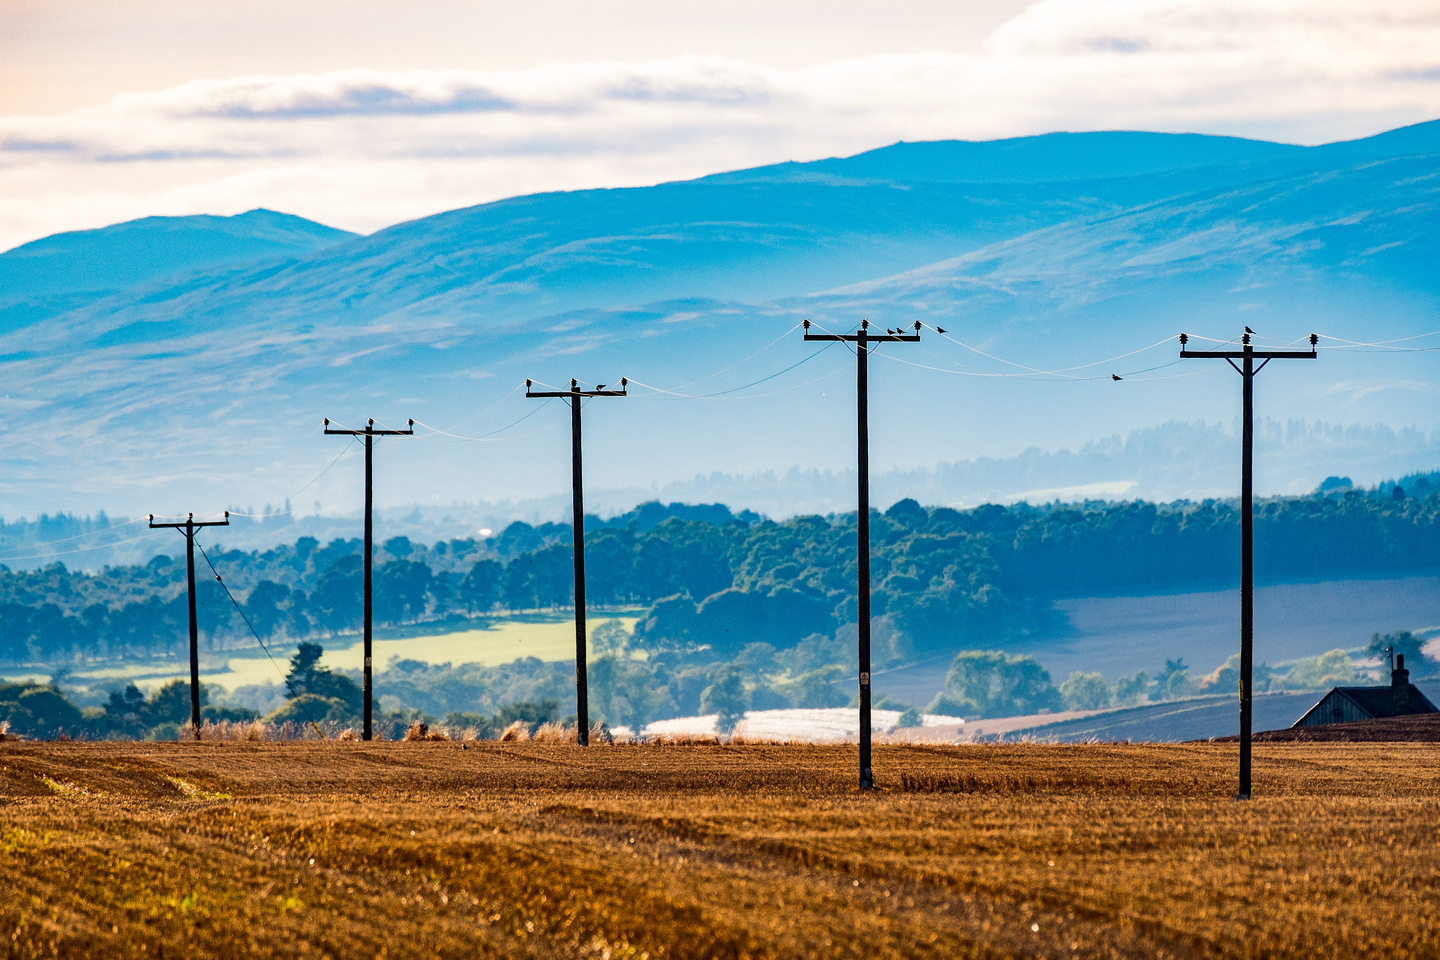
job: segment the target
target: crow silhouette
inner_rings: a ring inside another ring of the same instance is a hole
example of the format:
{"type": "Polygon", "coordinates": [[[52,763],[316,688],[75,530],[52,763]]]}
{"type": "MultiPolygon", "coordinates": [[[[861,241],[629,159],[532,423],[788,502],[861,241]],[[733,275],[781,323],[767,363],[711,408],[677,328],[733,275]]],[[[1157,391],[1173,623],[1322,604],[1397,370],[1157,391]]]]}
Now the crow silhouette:
{"type": "Polygon", "coordinates": [[[940,328],[936,327],[936,332],[940,334],[944,334],[946,332],[944,328],[940,328]]]}
{"type": "Polygon", "coordinates": [[[1255,332],[1252,329],[1247,326],[1244,329],[1247,334],[1252,334],[1252,336],[1255,332]]]}
{"type": "Polygon", "coordinates": [[[1112,380],[1115,381],[1122,381],[1120,380],[1124,379],[1117,375],[1113,374],[1112,375],[1112,380]]]}

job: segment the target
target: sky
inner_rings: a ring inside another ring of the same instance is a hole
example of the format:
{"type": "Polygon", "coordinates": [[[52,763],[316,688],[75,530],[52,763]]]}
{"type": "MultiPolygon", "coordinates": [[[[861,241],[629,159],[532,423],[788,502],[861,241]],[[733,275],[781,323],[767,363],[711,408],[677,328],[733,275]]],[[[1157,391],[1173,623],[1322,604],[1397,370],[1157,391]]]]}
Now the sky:
{"type": "Polygon", "coordinates": [[[361,232],[448,209],[535,191],[648,184],[759,164],[849,154],[900,140],[997,138],[1059,130],[1140,129],[1229,134],[1304,143],[1353,138],[1440,116],[1440,0],[1042,0],[775,1],[704,4],[675,0],[532,0],[524,4],[446,0],[252,0],[248,3],[153,0],[0,0],[0,250],[62,230],[90,228],[146,215],[232,214],[263,205],[361,232]]]}

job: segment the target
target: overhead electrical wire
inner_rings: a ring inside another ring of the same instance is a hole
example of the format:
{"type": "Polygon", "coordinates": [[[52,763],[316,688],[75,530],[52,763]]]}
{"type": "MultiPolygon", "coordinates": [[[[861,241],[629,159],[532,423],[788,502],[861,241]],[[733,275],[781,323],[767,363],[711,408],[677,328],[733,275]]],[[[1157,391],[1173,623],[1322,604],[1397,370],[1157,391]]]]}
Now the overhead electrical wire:
{"type": "Polygon", "coordinates": [[[316,483],[345,456],[351,452],[352,446],[359,442],[352,435],[350,444],[345,445],[333,460],[312,479],[285,499],[287,501],[297,496],[316,483]]]}
{"type": "Polygon", "coordinates": [[[134,537],[88,547],[81,547],[66,551],[0,558],[0,563],[18,562],[32,560],[43,560],[92,552],[151,539],[156,535],[152,532],[147,531],[147,533],[134,537]]]}
{"type": "Polygon", "coordinates": [[[549,404],[550,400],[546,398],[544,402],[516,420],[487,434],[476,437],[466,437],[447,432],[431,426],[418,420],[414,423],[436,433],[458,441],[481,442],[503,442],[521,438],[517,437],[495,438],[496,434],[501,433],[537,414],[549,404]]]}
{"type": "MultiPolygon", "coordinates": [[[[1102,381],[1116,376],[1087,376],[1074,373],[1132,357],[1172,342],[1174,336],[1109,358],[1061,368],[1045,369],[1010,360],[969,344],[934,325],[922,322],[922,326],[975,355],[1023,371],[1015,373],[986,370],[960,363],[928,350],[922,351],[942,361],[971,369],[927,365],[881,352],[877,343],[873,349],[874,355],[909,366],[954,375],[991,379],[1052,380],[1083,382],[1102,381]]],[[[629,383],[651,392],[640,397],[686,400],[743,400],[768,398],[830,378],[840,370],[777,391],[739,396],[735,394],[775,379],[803,365],[829,350],[833,343],[774,373],[727,390],[698,395],[679,392],[684,388],[716,377],[747,363],[776,346],[803,325],[797,323],[758,350],[714,372],[667,389],[630,378],[629,383]]],[[[1403,347],[1393,345],[1440,335],[1440,330],[1428,333],[1382,341],[1364,342],[1326,335],[1317,335],[1336,344],[1324,349],[1387,352],[1440,352],[1440,347],[1403,347]]],[[[464,436],[417,420],[413,422],[436,435],[460,442],[507,442],[535,434],[506,437],[497,437],[538,413],[548,404],[548,400],[519,418],[480,436],[464,436]]],[[[0,562],[43,559],[99,550],[147,539],[147,535],[69,551],[1,558],[0,562]]],[[[1202,375],[1205,371],[1164,377],[1142,377],[1138,376],[1174,365],[1177,361],[1123,373],[1123,379],[1160,380],[1202,375]]],[[[284,500],[289,500],[309,489],[352,451],[349,444],[314,477],[284,500]]],[[[491,405],[452,426],[457,427],[481,418],[503,405],[520,390],[519,385],[491,405]]],[[[96,536],[138,520],[52,542],[59,543],[96,536]]],[[[1198,334],[1189,334],[1190,339],[1220,344],[1236,343],[1240,337],[1225,340],[1198,334]]],[[[285,514],[247,514],[231,511],[231,516],[264,519],[285,514]]],[[[812,321],[812,325],[825,332],[823,324],[812,321]]],[[[556,389],[541,381],[532,381],[538,385],[556,389]]],[[[853,345],[842,342],[853,355],[853,345]]]]}
{"type": "Polygon", "coordinates": [[[241,606],[231,593],[201,544],[195,539],[195,546],[199,548],[216,581],[221,585],[235,609],[240,615],[281,677],[291,695],[292,700],[299,706],[319,738],[324,739],[324,734],[297,693],[288,675],[282,670],[267,646],[256,630],[241,606]]]}
{"type": "Polygon", "coordinates": [[[519,384],[508,393],[494,403],[475,414],[463,420],[451,425],[448,429],[453,430],[472,422],[477,419],[486,415],[500,406],[522,388],[519,384]]]}
{"type": "MultiPolygon", "coordinates": [[[[711,399],[726,399],[731,400],[756,399],[756,396],[734,397],[730,395],[772,380],[801,366],[826,352],[833,344],[828,345],[775,373],[740,386],[706,395],[689,395],[643,383],[632,378],[630,382],[646,389],[680,399],[698,400],[711,399]]],[[[779,392],[786,392],[804,385],[802,384],[779,392]]],[[[762,396],[774,396],[773,392],[762,396]]],[[[699,380],[690,382],[702,382],[699,380]]]]}
{"type": "MultiPolygon", "coordinates": [[[[813,379],[767,393],[747,395],[743,397],[713,395],[709,396],[693,396],[677,395],[677,399],[735,401],[760,399],[778,396],[825,380],[845,371],[848,367],[841,367],[813,379]]],[[[636,382],[632,378],[631,382],[652,389],[660,389],[636,382]]]]}
{"type": "Polygon", "coordinates": [[[751,360],[770,349],[787,338],[796,330],[802,327],[803,323],[797,323],[782,334],[750,355],[706,376],[680,384],[673,388],[677,391],[720,375],[741,365],[751,360]]]}
{"type": "Polygon", "coordinates": [[[142,517],[123,521],[83,533],[53,540],[38,541],[47,544],[62,544],[81,539],[102,535],[108,532],[138,523],[146,522],[146,518],[142,517]]]}
{"type": "Polygon", "coordinates": [[[1320,339],[1337,341],[1336,345],[1326,348],[1332,350],[1350,350],[1358,352],[1424,352],[1440,351],[1440,347],[1396,347],[1391,344],[1403,343],[1440,335],[1440,331],[1389,340],[1372,342],[1362,342],[1321,334],[1320,339]]]}
{"type": "MultiPolygon", "coordinates": [[[[284,499],[286,503],[315,484],[348,454],[352,452],[351,445],[359,442],[353,435],[350,443],[344,446],[332,461],[308,482],[284,499]]],[[[264,519],[285,516],[283,512],[264,514],[248,514],[230,510],[227,515],[252,519],[264,519]]]]}

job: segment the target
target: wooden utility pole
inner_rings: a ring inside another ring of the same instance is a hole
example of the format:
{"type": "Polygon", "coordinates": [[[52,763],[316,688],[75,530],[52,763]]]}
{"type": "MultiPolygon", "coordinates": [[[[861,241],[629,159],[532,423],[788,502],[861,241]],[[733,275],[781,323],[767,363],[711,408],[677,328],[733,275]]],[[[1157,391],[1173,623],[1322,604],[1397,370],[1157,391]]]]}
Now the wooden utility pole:
{"type": "Polygon", "coordinates": [[[193,521],[193,513],[187,514],[186,521],[175,523],[155,523],[153,514],[149,515],[149,528],[172,528],[180,530],[186,538],[189,628],[191,720],[194,739],[200,740],[200,699],[198,649],[198,620],[197,616],[194,553],[194,539],[197,528],[229,525],[227,510],[222,521],[193,521]]]}
{"type": "Polygon", "coordinates": [[[324,434],[329,435],[364,436],[365,453],[364,537],[363,554],[363,740],[372,740],[372,611],[373,605],[372,578],[373,528],[372,521],[373,489],[373,439],[380,436],[413,436],[413,419],[407,421],[407,430],[375,429],[373,418],[368,419],[366,429],[332,429],[328,417],[324,422],[324,434]]]}
{"type": "Polygon", "coordinates": [[[1180,334],[1181,358],[1224,358],[1242,377],[1242,468],[1240,513],[1241,533],[1240,716],[1240,766],[1237,799],[1249,800],[1252,792],[1251,758],[1253,683],[1253,378],[1273,359],[1317,359],[1318,335],[1310,335],[1311,350],[1307,351],[1256,351],[1250,343],[1251,334],[1248,330],[1241,338],[1242,350],[1187,350],[1188,334],[1180,334]],[[1253,362],[1263,360],[1257,368],[1253,362]]]}
{"type": "Polygon", "coordinates": [[[586,398],[627,396],[628,379],[621,377],[621,390],[605,390],[603,384],[591,391],[580,390],[577,380],[571,378],[569,391],[532,392],[532,380],[526,379],[526,396],[532,398],[561,398],[568,401],[571,411],[572,435],[572,489],[575,620],[576,650],[577,724],[578,744],[588,746],[589,721],[588,706],[588,681],[586,659],[586,619],[583,518],[582,422],[581,417],[582,400],[586,398]]]}
{"type": "Polygon", "coordinates": [[[871,759],[871,623],[869,509],[868,388],[868,349],[870,344],[897,342],[919,342],[921,323],[917,321],[913,324],[914,334],[892,333],[870,334],[868,320],[863,320],[856,334],[811,334],[809,319],[804,322],[804,340],[854,343],[857,361],[858,517],[858,625],[859,713],[859,784],[862,791],[874,787],[871,759]]]}

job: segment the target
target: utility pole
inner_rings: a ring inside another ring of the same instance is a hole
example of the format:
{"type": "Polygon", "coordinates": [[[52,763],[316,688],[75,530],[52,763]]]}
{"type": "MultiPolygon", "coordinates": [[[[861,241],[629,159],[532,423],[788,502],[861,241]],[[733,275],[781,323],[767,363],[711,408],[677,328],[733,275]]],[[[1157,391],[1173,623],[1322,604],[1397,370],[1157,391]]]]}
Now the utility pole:
{"type": "Polygon", "coordinates": [[[857,361],[858,511],[858,625],[859,713],[859,786],[863,791],[874,787],[871,759],[871,605],[869,515],[868,354],[869,344],[896,342],[919,342],[921,323],[917,321],[913,324],[914,334],[892,333],[870,335],[868,320],[862,320],[857,334],[810,334],[811,323],[807,318],[804,322],[804,340],[854,343],[857,361]]]}
{"type": "Polygon", "coordinates": [[[149,515],[149,527],[153,529],[172,528],[180,530],[186,538],[189,628],[191,723],[194,737],[198,742],[200,738],[200,698],[198,652],[198,626],[196,602],[194,551],[194,538],[197,528],[229,525],[227,510],[222,521],[194,521],[192,513],[188,513],[186,521],[175,523],[155,523],[153,514],[149,515]]]}
{"type": "Polygon", "coordinates": [[[605,390],[603,384],[590,391],[580,390],[577,380],[571,378],[569,391],[532,392],[532,380],[526,379],[526,396],[532,398],[562,398],[568,401],[571,411],[572,435],[572,493],[577,701],[577,732],[579,745],[588,746],[589,721],[588,706],[588,682],[586,660],[586,617],[583,522],[582,425],[581,414],[582,400],[586,398],[627,396],[628,379],[621,377],[621,390],[605,390]]]}
{"type": "Polygon", "coordinates": [[[365,458],[364,530],[363,565],[363,741],[372,740],[372,562],[373,542],[372,506],[373,502],[373,439],[380,436],[413,436],[413,419],[407,421],[407,430],[375,429],[373,418],[369,419],[365,429],[332,429],[328,417],[324,422],[324,435],[364,436],[365,458]]]}
{"type": "Polygon", "coordinates": [[[1188,334],[1180,334],[1181,358],[1225,359],[1242,377],[1242,466],[1240,520],[1241,524],[1240,725],[1240,757],[1239,786],[1236,799],[1249,800],[1252,792],[1251,761],[1253,686],[1253,421],[1253,379],[1272,359],[1317,359],[1318,335],[1310,335],[1310,351],[1256,351],[1250,343],[1251,333],[1247,328],[1241,339],[1243,348],[1239,350],[1187,350],[1188,334]],[[1256,367],[1254,360],[1264,361],[1256,367]]]}

